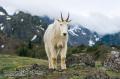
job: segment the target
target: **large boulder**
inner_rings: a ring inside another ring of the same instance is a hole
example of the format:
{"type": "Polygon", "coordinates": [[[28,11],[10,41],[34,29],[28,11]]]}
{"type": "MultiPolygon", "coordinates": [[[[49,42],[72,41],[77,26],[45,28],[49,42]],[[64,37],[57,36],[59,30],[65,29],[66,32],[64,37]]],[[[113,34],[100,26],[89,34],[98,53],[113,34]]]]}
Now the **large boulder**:
{"type": "Polygon", "coordinates": [[[95,61],[91,55],[84,53],[80,53],[78,54],[73,54],[69,57],[67,59],[67,66],[81,65],[93,67],[95,66],[95,61]]]}
{"type": "Polygon", "coordinates": [[[106,58],[103,64],[105,68],[106,67],[108,69],[118,72],[120,72],[120,52],[116,51],[111,51],[111,52],[106,58]]]}

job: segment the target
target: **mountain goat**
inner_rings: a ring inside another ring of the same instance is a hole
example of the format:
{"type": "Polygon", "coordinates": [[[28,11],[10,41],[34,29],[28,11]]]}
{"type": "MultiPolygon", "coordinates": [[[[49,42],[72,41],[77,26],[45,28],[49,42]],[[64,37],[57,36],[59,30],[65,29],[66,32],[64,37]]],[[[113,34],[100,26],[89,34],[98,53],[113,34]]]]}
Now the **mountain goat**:
{"type": "Polygon", "coordinates": [[[49,65],[49,69],[57,69],[57,57],[59,53],[61,57],[61,69],[66,69],[66,62],[65,64],[67,49],[68,35],[68,23],[70,22],[69,18],[69,14],[68,12],[68,16],[66,20],[63,19],[62,12],[61,15],[61,21],[60,19],[56,20],[51,24],[50,24],[45,32],[44,37],[44,41],[45,49],[48,59],[49,65]]]}

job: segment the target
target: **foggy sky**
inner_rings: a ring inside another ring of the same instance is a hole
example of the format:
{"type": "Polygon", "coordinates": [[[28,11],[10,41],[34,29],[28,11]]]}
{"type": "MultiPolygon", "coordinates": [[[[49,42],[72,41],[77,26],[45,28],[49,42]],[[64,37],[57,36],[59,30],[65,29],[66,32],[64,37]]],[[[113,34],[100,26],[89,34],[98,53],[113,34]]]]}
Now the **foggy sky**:
{"type": "Polygon", "coordinates": [[[59,18],[60,14],[61,11],[66,19],[66,17],[68,12],[70,13],[70,19],[73,21],[70,23],[76,23],[80,24],[89,29],[93,31],[97,31],[100,34],[108,34],[115,33],[120,31],[120,0],[0,0],[0,6],[2,6],[6,9],[8,13],[12,15],[15,11],[17,11],[21,10],[32,14],[33,15],[37,15],[41,16],[46,15],[50,16],[50,17],[55,19],[59,18]]]}

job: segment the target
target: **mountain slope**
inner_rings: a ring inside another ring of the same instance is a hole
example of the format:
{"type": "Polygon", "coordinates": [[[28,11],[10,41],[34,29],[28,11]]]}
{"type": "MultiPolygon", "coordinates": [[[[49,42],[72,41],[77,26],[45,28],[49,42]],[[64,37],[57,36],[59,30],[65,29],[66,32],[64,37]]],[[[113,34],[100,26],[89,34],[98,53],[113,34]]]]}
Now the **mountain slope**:
{"type": "MultiPolygon", "coordinates": [[[[32,41],[38,43],[42,43],[43,36],[45,31],[49,24],[53,22],[54,21],[47,16],[32,16],[31,14],[20,11],[15,12],[13,15],[8,15],[8,14],[5,9],[4,10],[1,6],[0,8],[0,33],[5,35],[10,38],[20,40],[25,42],[32,41]]],[[[72,46],[79,45],[83,45],[81,44],[92,46],[97,42],[100,41],[98,42],[103,42],[104,44],[113,45],[120,45],[120,33],[113,34],[109,35],[106,35],[102,37],[98,34],[95,32],[90,31],[89,29],[85,28],[79,24],[71,24],[70,27],[69,31],[68,29],[69,35],[69,39],[68,44],[72,46]]]]}
{"type": "Polygon", "coordinates": [[[98,40],[99,42],[100,37],[96,32],[92,32],[89,30],[80,25],[72,25],[68,32],[69,32],[69,44],[72,45],[81,45],[82,44],[91,46],[94,45],[98,40]]]}
{"type": "MultiPolygon", "coordinates": [[[[41,42],[43,37],[43,35],[45,31],[45,30],[49,24],[53,22],[54,21],[49,18],[50,17],[45,16],[41,17],[37,16],[32,16],[31,14],[25,13],[21,11],[18,11],[13,14],[15,15],[10,16],[4,11],[6,10],[0,10],[4,12],[5,12],[4,18],[1,19],[4,20],[0,22],[1,32],[2,32],[9,37],[11,37],[15,39],[19,39],[25,41],[30,41],[30,40],[34,42],[34,41],[39,42],[41,42]]],[[[85,45],[89,45],[91,46],[95,44],[95,42],[99,40],[99,35],[97,33],[93,32],[92,32],[89,30],[80,25],[70,25],[70,28],[68,32],[69,32],[69,36],[70,40],[69,41],[69,45],[79,45],[83,44],[85,45]]],[[[2,15],[1,17],[3,17],[2,15]]]]}
{"type": "Polygon", "coordinates": [[[102,37],[100,41],[105,44],[110,45],[120,45],[120,32],[113,34],[109,34],[102,37]]]}
{"type": "Polygon", "coordinates": [[[8,16],[6,12],[4,13],[5,10],[4,9],[0,9],[0,12],[6,15],[0,15],[0,32],[4,34],[8,37],[16,39],[21,39],[19,40],[27,41],[25,42],[32,40],[30,41],[41,42],[42,40],[42,39],[44,32],[46,28],[50,22],[51,20],[46,16],[41,17],[37,16],[32,16],[31,14],[22,12],[22,11],[15,12],[15,14],[10,16],[9,15],[8,16]]]}

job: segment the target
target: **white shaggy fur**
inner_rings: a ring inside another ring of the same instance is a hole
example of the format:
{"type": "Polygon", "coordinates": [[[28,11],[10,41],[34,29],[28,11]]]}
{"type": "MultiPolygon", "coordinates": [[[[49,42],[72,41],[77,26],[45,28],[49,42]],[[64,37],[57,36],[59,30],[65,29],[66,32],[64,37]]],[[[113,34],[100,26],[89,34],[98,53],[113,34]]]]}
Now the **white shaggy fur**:
{"type": "Polygon", "coordinates": [[[57,69],[57,57],[59,53],[61,57],[61,69],[66,69],[66,62],[65,64],[67,49],[68,35],[68,31],[67,33],[68,29],[68,22],[66,21],[55,20],[54,23],[49,25],[44,35],[44,40],[45,48],[49,63],[49,68],[52,69],[57,69]]]}

